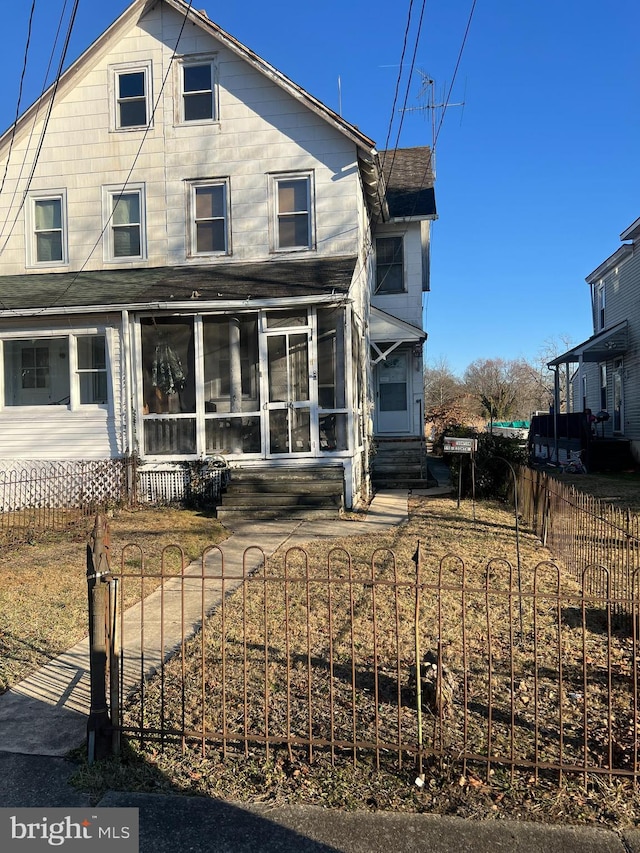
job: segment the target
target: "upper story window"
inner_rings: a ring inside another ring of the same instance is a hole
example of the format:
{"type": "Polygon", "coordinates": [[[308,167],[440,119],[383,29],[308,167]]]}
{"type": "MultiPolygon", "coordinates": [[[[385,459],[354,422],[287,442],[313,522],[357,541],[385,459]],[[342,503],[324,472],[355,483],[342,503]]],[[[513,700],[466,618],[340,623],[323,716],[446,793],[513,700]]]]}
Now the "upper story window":
{"type": "Polygon", "coordinates": [[[117,130],[139,129],[147,127],[150,121],[151,113],[151,62],[122,66],[116,66],[112,68],[112,82],[114,101],[113,127],[117,130]]]}
{"type": "Polygon", "coordinates": [[[181,109],[180,122],[202,122],[211,121],[217,119],[215,80],[215,65],[212,58],[201,58],[197,60],[183,61],[180,66],[181,84],[181,109]]]}
{"type": "Polygon", "coordinates": [[[603,281],[597,285],[595,295],[595,305],[596,323],[595,332],[599,332],[605,330],[605,285],[603,281]]]}
{"type": "Polygon", "coordinates": [[[64,191],[55,191],[44,193],[32,194],[29,198],[27,208],[27,265],[57,266],[68,263],[67,246],[66,195],[64,191]]]}
{"type": "Polygon", "coordinates": [[[84,335],[66,335],[48,338],[8,339],[3,342],[4,380],[4,405],[8,407],[17,406],[70,406],[99,405],[108,403],[107,364],[105,334],[88,334],[84,335]]]}
{"type": "Polygon", "coordinates": [[[195,255],[227,254],[229,250],[229,240],[228,185],[226,180],[212,181],[193,183],[190,188],[190,254],[195,255]]]}
{"type": "Polygon", "coordinates": [[[107,226],[105,232],[105,260],[112,261],[146,258],[145,211],[144,185],[132,185],[124,187],[108,187],[104,189],[104,215],[107,226]]]}
{"type": "Polygon", "coordinates": [[[395,293],[405,292],[404,275],[403,240],[402,235],[376,238],[376,293],[386,294],[395,293]]]}
{"type": "Polygon", "coordinates": [[[303,249],[311,249],[313,245],[313,196],[312,177],[310,173],[301,175],[292,175],[272,176],[272,182],[274,213],[274,247],[276,251],[303,249]]]}

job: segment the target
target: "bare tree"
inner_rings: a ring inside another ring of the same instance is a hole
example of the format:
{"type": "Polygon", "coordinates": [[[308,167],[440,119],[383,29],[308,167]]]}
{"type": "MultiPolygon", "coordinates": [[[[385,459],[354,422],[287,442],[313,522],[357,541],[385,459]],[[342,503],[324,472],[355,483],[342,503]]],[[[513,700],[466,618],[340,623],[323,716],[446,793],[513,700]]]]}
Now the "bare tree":
{"type": "Polygon", "coordinates": [[[524,390],[530,386],[532,369],[522,360],[508,361],[498,358],[493,359],[480,359],[471,363],[464,372],[464,380],[468,393],[476,402],[480,414],[492,423],[497,420],[529,417],[530,412],[524,399],[527,395],[524,390]]]}
{"type": "Polygon", "coordinates": [[[434,434],[440,434],[449,426],[466,423],[469,416],[469,404],[464,384],[460,378],[452,371],[445,358],[441,358],[432,366],[426,365],[424,373],[425,420],[428,430],[430,427],[434,434]]]}

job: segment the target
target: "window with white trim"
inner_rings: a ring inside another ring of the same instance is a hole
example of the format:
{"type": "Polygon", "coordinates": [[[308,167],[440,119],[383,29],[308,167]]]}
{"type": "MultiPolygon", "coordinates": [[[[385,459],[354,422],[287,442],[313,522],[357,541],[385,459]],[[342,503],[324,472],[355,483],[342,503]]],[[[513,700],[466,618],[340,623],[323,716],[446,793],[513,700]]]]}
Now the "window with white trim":
{"type": "Polygon", "coordinates": [[[30,195],[27,204],[27,266],[56,266],[68,264],[66,203],[66,191],[53,191],[45,193],[35,193],[30,195]]]}
{"type": "Polygon", "coordinates": [[[402,235],[396,235],[376,238],[376,293],[383,294],[401,293],[405,291],[404,276],[404,262],[403,239],[402,235]]]}
{"type": "Polygon", "coordinates": [[[115,261],[146,258],[145,209],[144,185],[133,185],[124,187],[104,187],[105,249],[105,261],[115,261]]]}
{"type": "Polygon", "coordinates": [[[213,58],[200,58],[198,59],[183,60],[180,65],[180,100],[181,112],[179,120],[185,123],[194,123],[212,121],[217,119],[216,99],[216,70],[213,58]]]}
{"type": "Polygon", "coordinates": [[[108,400],[106,347],[105,337],[101,335],[81,335],[76,338],[76,372],[78,377],[79,405],[106,404],[108,400]]]}
{"type": "Polygon", "coordinates": [[[271,176],[274,211],[274,251],[280,251],[308,249],[313,248],[313,198],[312,175],[308,174],[292,174],[271,176]]]}
{"type": "Polygon", "coordinates": [[[113,127],[117,130],[141,129],[149,125],[151,117],[151,62],[145,62],[132,65],[112,67],[113,109],[113,127]]]}
{"type": "Polygon", "coordinates": [[[68,406],[103,405],[108,403],[107,360],[105,334],[84,334],[80,335],[61,335],[52,337],[5,339],[2,346],[4,387],[4,405],[8,407],[21,406],[68,406]]]}
{"type": "Polygon", "coordinates": [[[229,253],[229,228],[228,183],[226,179],[198,182],[190,184],[190,255],[206,255],[225,254],[229,253]]]}

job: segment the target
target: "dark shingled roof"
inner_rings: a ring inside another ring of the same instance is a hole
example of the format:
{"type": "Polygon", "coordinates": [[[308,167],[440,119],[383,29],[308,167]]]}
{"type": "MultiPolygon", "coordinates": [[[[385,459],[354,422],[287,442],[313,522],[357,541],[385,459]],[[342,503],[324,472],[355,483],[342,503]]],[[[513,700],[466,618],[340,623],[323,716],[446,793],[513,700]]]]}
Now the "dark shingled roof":
{"type": "Polygon", "coordinates": [[[387,187],[386,196],[391,217],[435,216],[436,212],[431,150],[428,146],[381,151],[380,158],[387,187]]]}
{"type": "Polygon", "coordinates": [[[277,260],[258,263],[214,263],[205,266],[153,267],[146,268],[5,276],[0,276],[0,310],[17,311],[30,309],[66,307],[129,306],[149,303],[190,300],[194,291],[198,292],[197,302],[223,302],[250,299],[254,301],[278,298],[294,300],[303,297],[348,293],[356,262],[356,256],[335,258],[302,260],[277,260]]]}

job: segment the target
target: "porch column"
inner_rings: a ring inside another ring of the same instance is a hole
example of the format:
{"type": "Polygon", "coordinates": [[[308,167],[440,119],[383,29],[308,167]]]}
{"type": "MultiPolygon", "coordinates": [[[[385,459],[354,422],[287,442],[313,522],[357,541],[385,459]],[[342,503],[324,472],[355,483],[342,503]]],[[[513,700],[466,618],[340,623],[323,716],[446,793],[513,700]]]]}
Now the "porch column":
{"type": "MultiPolygon", "coordinates": [[[[242,413],[242,388],[240,323],[238,317],[230,317],[229,322],[229,371],[230,393],[230,413],[242,413]]],[[[231,430],[232,438],[232,453],[242,453],[240,424],[236,424],[235,419],[231,419],[232,426],[231,430]]]]}
{"type": "MultiPolygon", "coordinates": [[[[347,386],[345,349],[346,337],[345,331],[346,312],[340,310],[336,324],[336,371],[335,380],[336,384],[335,401],[336,407],[353,406],[354,401],[345,399],[347,386]]],[[[340,415],[336,417],[336,441],[339,448],[349,448],[347,418],[340,415]]]]}

